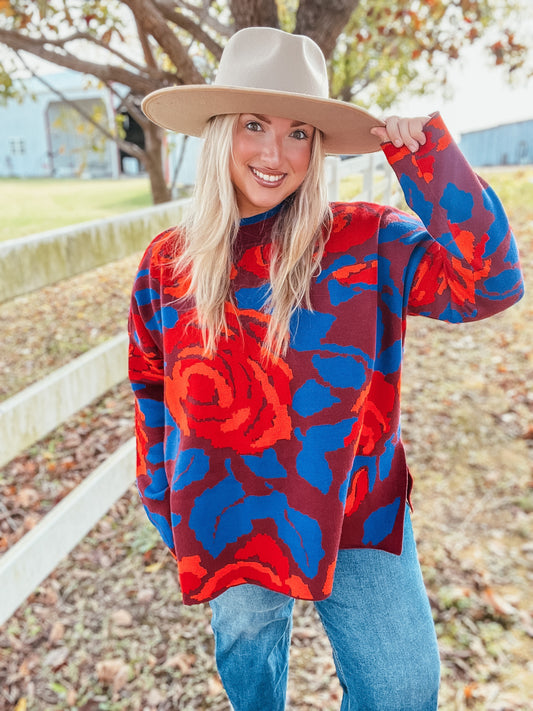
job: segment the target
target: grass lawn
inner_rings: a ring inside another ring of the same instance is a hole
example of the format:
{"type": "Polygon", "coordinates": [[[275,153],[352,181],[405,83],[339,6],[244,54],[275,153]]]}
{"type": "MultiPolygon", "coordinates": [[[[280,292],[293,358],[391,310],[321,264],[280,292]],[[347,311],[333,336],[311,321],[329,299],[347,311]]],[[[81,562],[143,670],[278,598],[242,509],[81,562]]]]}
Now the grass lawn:
{"type": "MultiPolygon", "coordinates": [[[[148,178],[125,178],[117,180],[45,179],[0,179],[0,192],[3,218],[0,224],[0,241],[11,239],[82,222],[111,216],[152,205],[148,178]]],[[[491,183],[507,209],[522,211],[528,209],[533,202],[533,166],[502,168],[482,168],[478,171],[491,183]]],[[[340,200],[350,200],[362,190],[362,175],[356,175],[343,179],[340,188],[340,200]]]]}
{"type": "MultiPolygon", "coordinates": [[[[46,179],[0,179],[0,190],[3,219],[0,225],[0,241],[11,239],[82,222],[106,217],[152,205],[148,178],[132,178],[116,180],[46,179]]],[[[362,190],[362,175],[356,175],[343,179],[340,188],[339,200],[350,200],[362,190]]]]}
{"type": "Polygon", "coordinates": [[[149,182],[147,178],[125,178],[117,180],[47,179],[0,179],[0,192],[2,208],[2,220],[0,224],[0,241],[16,238],[90,220],[99,219],[152,205],[149,182]]]}
{"type": "Polygon", "coordinates": [[[531,220],[531,208],[533,204],[533,165],[523,165],[525,166],[489,167],[478,169],[479,174],[487,181],[495,191],[502,202],[506,210],[513,213],[514,220],[531,220]]]}

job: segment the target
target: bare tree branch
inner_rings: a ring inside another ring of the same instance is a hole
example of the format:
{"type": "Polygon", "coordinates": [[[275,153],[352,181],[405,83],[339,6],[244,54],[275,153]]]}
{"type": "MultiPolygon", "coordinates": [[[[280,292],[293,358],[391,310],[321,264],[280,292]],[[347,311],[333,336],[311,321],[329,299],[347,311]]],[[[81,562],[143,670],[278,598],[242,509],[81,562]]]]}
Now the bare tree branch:
{"type": "Polygon", "coordinates": [[[84,60],[67,52],[63,53],[45,48],[46,40],[40,40],[23,35],[17,32],[0,28],[0,42],[17,51],[22,50],[55,64],[85,74],[91,74],[107,83],[113,81],[131,87],[134,92],[143,95],[159,87],[162,84],[149,77],[134,73],[116,65],[100,64],[84,60]]]}
{"type": "Polygon", "coordinates": [[[176,68],[177,76],[182,84],[203,84],[205,81],[189,56],[186,50],[167,23],[165,18],[151,0],[122,0],[128,6],[138,20],[144,31],[152,35],[163,48],[176,68]]]}
{"type": "Polygon", "coordinates": [[[117,100],[117,105],[124,106],[135,121],[144,129],[144,127],[150,124],[149,118],[148,120],[140,108],[139,100],[131,92],[124,96],[119,93],[115,88],[113,84],[109,84],[105,86],[117,100]]]}
{"type": "Polygon", "coordinates": [[[204,0],[202,7],[195,6],[183,0],[153,0],[158,7],[164,7],[171,10],[176,7],[180,7],[190,12],[197,17],[199,23],[208,27],[223,37],[229,37],[233,32],[233,28],[220,22],[216,17],[209,13],[210,8],[213,4],[213,0],[204,0]]]}
{"type": "Polygon", "coordinates": [[[191,34],[192,37],[200,43],[204,45],[207,50],[219,61],[222,54],[222,47],[214,40],[196,23],[189,17],[178,11],[174,3],[157,3],[162,15],[169,21],[177,25],[191,34]]]}
{"type": "Polygon", "coordinates": [[[159,69],[150,44],[149,39],[147,35],[135,16],[135,21],[139,40],[143,53],[147,66],[150,69],[159,72],[159,69]]]}
{"type": "MultiPolygon", "coordinates": [[[[55,46],[65,49],[65,46],[69,43],[74,41],[81,40],[89,42],[104,49],[125,63],[129,65],[139,72],[143,72],[147,69],[110,45],[104,42],[91,34],[78,31],[62,39],[55,39],[43,38],[43,44],[55,46]]],[[[161,73],[159,69],[158,71],[159,75],[161,73]]],[[[154,68],[158,68],[156,64],[154,68]]]]}

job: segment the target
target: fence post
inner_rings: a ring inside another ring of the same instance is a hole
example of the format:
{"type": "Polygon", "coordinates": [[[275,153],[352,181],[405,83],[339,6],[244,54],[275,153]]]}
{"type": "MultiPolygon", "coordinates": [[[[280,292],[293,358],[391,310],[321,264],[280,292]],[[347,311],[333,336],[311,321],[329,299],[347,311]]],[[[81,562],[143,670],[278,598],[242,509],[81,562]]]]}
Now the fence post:
{"type": "Polygon", "coordinates": [[[367,159],[368,163],[366,168],[363,174],[363,191],[364,199],[370,202],[373,200],[374,194],[374,157],[372,154],[368,154],[367,159]]]}
{"type": "Polygon", "coordinates": [[[325,160],[325,167],[327,184],[328,194],[328,199],[333,202],[339,200],[340,170],[339,171],[340,163],[340,158],[337,156],[327,156],[325,160]]]}

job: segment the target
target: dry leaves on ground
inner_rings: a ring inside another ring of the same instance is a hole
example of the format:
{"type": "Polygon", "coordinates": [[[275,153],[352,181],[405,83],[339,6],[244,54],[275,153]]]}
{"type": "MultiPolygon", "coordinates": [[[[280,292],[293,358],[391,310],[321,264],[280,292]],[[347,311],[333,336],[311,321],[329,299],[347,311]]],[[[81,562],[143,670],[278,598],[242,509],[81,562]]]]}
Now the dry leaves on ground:
{"type": "MultiPolygon", "coordinates": [[[[533,545],[531,541],[533,411],[533,304],[529,296],[521,304],[489,321],[463,326],[448,326],[414,318],[409,322],[404,377],[404,432],[409,462],[416,480],[413,517],[421,562],[439,637],[443,674],[440,708],[444,711],[526,711],[533,696],[533,624],[532,619],[533,545]]],[[[22,606],[0,632],[0,709],[8,711],[158,711],[206,709],[228,711],[229,707],[215,670],[208,607],[180,605],[174,564],[144,516],[133,488],[124,496],[22,606]]],[[[0,307],[0,323],[6,334],[0,359],[20,388],[123,327],[135,257],[71,281],[32,295],[0,307]]],[[[0,471],[0,551],[7,549],[131,433],[131,394],[124,383],[0,471]]],[[[296,603],[288,704],[291,709],[339,709],[341,695],[329,647],[312,605],[296,603]]],[[[533,225],[521,223],[517,229],[527,277],[533,284],[533,225]]],[[[4,397],[14,392],[3,382],[4,397]]]]}

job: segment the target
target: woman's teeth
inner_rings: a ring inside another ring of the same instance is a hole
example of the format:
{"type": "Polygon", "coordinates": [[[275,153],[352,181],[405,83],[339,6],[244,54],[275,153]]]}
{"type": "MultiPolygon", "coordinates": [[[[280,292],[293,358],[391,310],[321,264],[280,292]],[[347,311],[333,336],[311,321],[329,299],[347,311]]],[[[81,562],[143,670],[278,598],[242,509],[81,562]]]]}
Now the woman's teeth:
{"type": "Polygon", "coordinates": [[[272,175],[263,173],[255,168],[252,168],[252,172],[260,179],[264,181],[273,183],[278,182],[284,177],[284,174],[272,175]]]}

